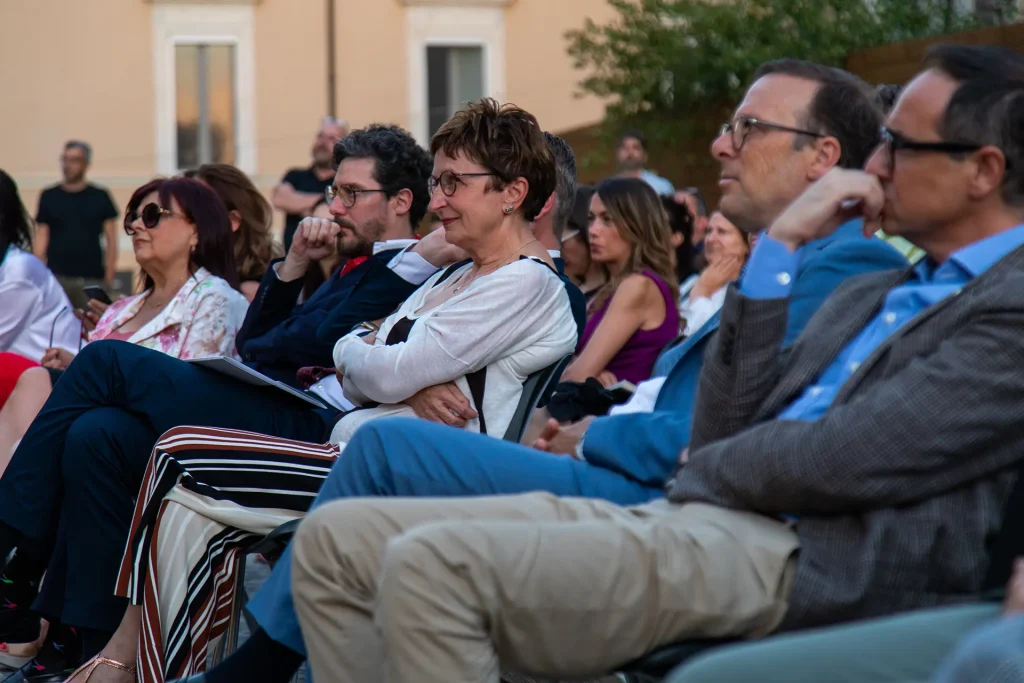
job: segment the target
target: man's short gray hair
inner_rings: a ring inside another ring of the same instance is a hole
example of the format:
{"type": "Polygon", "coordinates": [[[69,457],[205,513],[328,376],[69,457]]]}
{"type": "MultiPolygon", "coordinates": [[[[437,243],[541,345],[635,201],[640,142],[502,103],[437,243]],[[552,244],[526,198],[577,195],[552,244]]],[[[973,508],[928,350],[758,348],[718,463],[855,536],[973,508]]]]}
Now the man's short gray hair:
{"type": "Polygon", "coordinates": [[[555,159],[556,175],[555,204],[553,208],[552,226],[555,237],[560,242],[574,207],[577,184],[577,170],[574,152],[569,144],[561,138],[549,132],[543,132],[548,147],[555,159]]]}
{"type": "Polygon", "coordinates": [[[64,147],[65,152],[70,149],[77,149],[81,150],[85,158],[86,163],[91,163],[92,151],[91,146],[86,142],[78,140],[69,140],[64,147]]]}

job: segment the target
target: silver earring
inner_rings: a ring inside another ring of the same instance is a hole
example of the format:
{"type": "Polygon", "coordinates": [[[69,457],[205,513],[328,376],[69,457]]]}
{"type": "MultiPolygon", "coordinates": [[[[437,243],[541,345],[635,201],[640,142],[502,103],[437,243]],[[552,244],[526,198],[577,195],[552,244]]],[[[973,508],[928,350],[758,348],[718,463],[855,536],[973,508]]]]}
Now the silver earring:
{"type": "Polygon", "coordinates": [[[514,207],[512,206],[507,206],[503,209],[505,214],[510,214],[514,211],[514,207]]]}
{"type": "Polygon", "coordinates": [[[195,245],[191,245],[190,248],[190,254],[194,254],[196,249],[195,245]]]}

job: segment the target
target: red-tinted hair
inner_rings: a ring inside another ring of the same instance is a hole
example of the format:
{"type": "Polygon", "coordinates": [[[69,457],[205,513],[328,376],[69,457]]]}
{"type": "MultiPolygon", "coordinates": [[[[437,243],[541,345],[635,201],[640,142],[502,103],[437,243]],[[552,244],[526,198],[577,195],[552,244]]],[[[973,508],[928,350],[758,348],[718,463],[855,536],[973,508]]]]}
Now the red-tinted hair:
{"type": "MultiPolygon", "coordinates": [[[[172,196],[177,203],[185,217],[196,226],[197,244],[190,256],[190,266],[194,269],[205,268],[211,273],[225,280],[236,290],[240,287],[234,260],[233,236],[228,212],[223,202],[213,189],[203,181],[192,178],[176,177],[168,179],[156,179],[139,188],[133,195],[126,210],[126,222],[140,209],[139,204],[149,194],[157,191],[162,208],[170,209],[172,196]]],[[[154,284],[150,276],[142,270],[143,289],[151,288],[154,284]]]]}

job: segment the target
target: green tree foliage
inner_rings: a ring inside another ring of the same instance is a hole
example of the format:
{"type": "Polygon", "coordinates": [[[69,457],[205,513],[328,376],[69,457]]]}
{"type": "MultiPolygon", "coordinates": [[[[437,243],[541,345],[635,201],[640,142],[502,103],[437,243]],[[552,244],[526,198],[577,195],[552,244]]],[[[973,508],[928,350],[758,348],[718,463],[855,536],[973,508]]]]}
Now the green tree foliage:
{"type": "Polygon", "coordinates": [[[569,55],[586,75],[579,84],[583,92],[608,99],[606,130],[615,132],[628,123],[642,126],[654,145],[674,145],[694,135],[706,136],[708,127],[732,109],[759,63],[772,59],[789,56],[842,67],[848,52],[868,47],[974,28],[980,23],[1005,22],[1016,19],[1013,0],[983,0],[998,9],[997,14],[965,12],[957,0],[607,0],[619,14],[613,22],[600,26],[588,18],[582,28],[567,33],[569,55]],[[705,120],[694,120],[697,110],[705,120]]]}

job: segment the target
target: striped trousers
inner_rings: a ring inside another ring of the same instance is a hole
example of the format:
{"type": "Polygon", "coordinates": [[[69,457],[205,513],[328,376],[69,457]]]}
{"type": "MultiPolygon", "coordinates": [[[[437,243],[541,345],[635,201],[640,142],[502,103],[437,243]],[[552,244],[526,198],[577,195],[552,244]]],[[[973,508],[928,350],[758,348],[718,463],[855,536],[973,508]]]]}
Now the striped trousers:
{"type": "Polygon", "coordinates": [[[137,664],[138,682],[156,683],[197,673],[205,668],[209,643],[225,632],[232,612],[235,574],[240,551],[283,523],[301,517],[308,510],[344,445],[313,444],[243,431],[189,426],[170,429],[157,443],[145,473],[133,517],[132,528],[119,573],[116,592],[142,607],[142,627],[137,664]]]}

